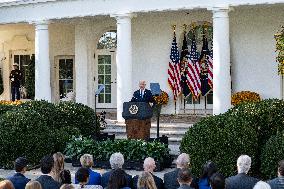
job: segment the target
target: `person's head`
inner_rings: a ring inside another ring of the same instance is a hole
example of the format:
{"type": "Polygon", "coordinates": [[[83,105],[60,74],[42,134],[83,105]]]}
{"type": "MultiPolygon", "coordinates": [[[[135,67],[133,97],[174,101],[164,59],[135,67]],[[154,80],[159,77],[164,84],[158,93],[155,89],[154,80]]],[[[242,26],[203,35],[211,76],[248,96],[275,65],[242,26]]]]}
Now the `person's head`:
{"type": "Polygon", "coordinates": [[[121,188],[126,187],[127,184],[126,175],[125,171],[119,168],[114,170],[113,170],[110,175],[108,184],[107,188],[110,189],[117,189],[121,188]]]}
{"type": "Polygon", "coordinates": [[[19,64],[18,63],[14,63],[13,66],[14,71],[15,70],[19,68],[19,64]]]}
{"type": "Polygon", "coordinates": [[[207,178],[209,179],[213,174],[217,172],[217,166],[211,161],[207,161],[209,162],[206,162],[203,166],[202,174],[201,174],[200,178],[207,178]]]}
{"type": "Polygon", "coordinates": [[[86,185],[84,184],[88,183],[89,179],[89,172],[88,168],[87,168],[82,167],[78,169],[75,175],[76,180],[81,184],[86,185]]]}
{"type": "Polygon", "coordinates": [[[278,176],[284,176],[284,160],[280,160],[282,161],[279,161],[278,166],[278,176]]]}
{"type": "Polygon", "coordinates": [[[23,157],[20,157],[16,159],[15,162],[15,170],[16,172],[25,173],[27,168],[28,162],[28,160],[27,159],[23,157]]]}
{"type": "Polygon", "coordinates": [[[75,187],[71,184],[64,184],[59,188],[62,189],[75,189],[75,187]]]}
{"type": "Polygon", "coordinates": [[[44,156],[41,160],[41,172],[44,174],[49,174],[51,171],[54,165],[54,161],[52,156],[50,155],[46,155],[48,156],[44,156]]]}
{"type": "Polygon", "coordinates": [[[155,160],[153,158],[149,157],[145,159],[144,162],[143,166],[144,170],[144,171],[151,172],[152,173],[156,167],[155,160]]]}
{"type": "Polygon", "coordinates": [[[41,184],[37,181],[30,181],[26,184],[25,189],[42,189],[42,188],[41,184]]]}
{"type": "Polygon", "coordinates": [[[192,175],[190,169],[186,168],[181,168],[183,169],[179,170],[178,177],[177,179],[180,185],[182,184],[186,184],[190,185],[190,184],[192,180],[192,175]]]}
{"type": "Polygon", "coordinates": [[[183,153],[179,155],[176,161],[177,168],[188,168],[190,163],[190,159],[188,154],[184,153],[183,153]]]}
{"type": "Polygon", "coordinates": [[[59,176],[60,176],[61,183],[64,184],[71,184],[72,183],[71,180],[71,174],[69,170],[64,169],[64,170],[61,171],[59,176]]]}
{"type": "Polygon", "coordinates": [[[4,180],[0,182],[0,189],[14,189],[14,187],[11,181],[7,180],[4,180]]]}
{"type": "Polygon", "coordinates": [[[144,171],[139,177],[138,179],[137,186],[138,189],[144,188],[151,189],[157,189],[153,176],[148,172],[146,171],[144,171]]]}
{"type": "Polygon", "coordinates": [[[142,80],[140,81],[139,82],[139,88],[142,90],[144,90],[146,86],[146,81],[142,80]]]}
{"type": "Polygon", "coordinates": [[[271,188],[269,184],[263,181],[258,181],[253,188],[254,189],[271,189],[271,188]]]}
{"type": "Polygon", "coordinates": [[[237,163],[238,173],[243,173],[247,174],[251,166],[251,158],[247,155],[242,155],[238,158],[237,163]]]}
{"type": "Polygon", "coordinates": [[[120,153],[115,153],[113,154],[112,154],[109,161],[112,169],[119,169],[119,168],[121,169],[124,163],[124,158],[122,154],[120,153]]]}
{"type": "Polygon", "coordinates": [[[82,166],[83,167],[87,168],[91,168],[94,164],[93,160],[93,156],[89,154],[84,154],[82,157],[81,155],[80,162],[82,166]]]}
{"type": "Polygon", "coordinates": [[[61,171],[64,169],[64,155],[60,152],[55,153],[53,154],[54,164],[54,171],[59,173],[61,171]]]}
{"type": "Polygon", "coordinates": [[[210,183],[211,189],[225,189],[225,179],[223,175],[219,173],[214,173],[210,178],[210,183]]]}

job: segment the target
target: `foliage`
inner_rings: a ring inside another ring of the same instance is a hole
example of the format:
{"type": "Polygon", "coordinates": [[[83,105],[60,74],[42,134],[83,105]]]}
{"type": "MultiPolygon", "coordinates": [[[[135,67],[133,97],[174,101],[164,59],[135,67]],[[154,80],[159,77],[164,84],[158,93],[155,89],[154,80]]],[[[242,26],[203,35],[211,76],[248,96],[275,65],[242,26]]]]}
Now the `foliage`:
{"type": "Polygon", "coordinates": [[[154,99],[156,104],[159,105],[166,105],[168,103],[169,99],[169,98],[168,94],[164,91],[162,91],[160,95],[156,96],[153,96],[154,99]]]}
{"type": "Polygon", "coordinates": [[[276,52],[278,52],[278,54],[276,60],[278,63],[278,73],[282,75],[284,75],[284,27],[283,25],[281,30],[282,31],[280,31],[274,35],[274,37],[276,41],[276,52]]]}
{"type": "Polygon", "coordinates": [[[34,99],[35,95],[35,55],[32,55],[29,63],[27,69],[26,76],[25,87],[27,90],[27,98],[32,99],[34,99]]]}
{"type": "Polygon", "coordinates": [[[276,99],[269,99],[254,103],[243,103],[236,106],[223,114],[202,119],[191,128],[182,139],[181,150],[190,154],[192,161],[194,174],[198,174],[202,164],[208,160],[212,160],[216,162],[222,173],[228,176],[235,174],[234,169],[235,171],[237,157],[242,154],[246,154],[252,157],[252,174],[265,178],[269,177],[268,172],[260,172],[261,160],[261,152],[269,138],[284,130],[283,124],[284,122],[284,101],[276,99]]]}
{"type": "Polygon", "coordinates": [[[281,132],[276,135],[272,136],[267,142],[262,151],[261,158],[261,171],[266,177],[266,179],[272,178],[277,176],[277,165],[279,161],[284,159],[284,132],[281,132]]]}
{"type": "Polygon", "coordinates": [[[142,161],[147,157],[151,157],[158,161],[162,161],[169,156],[169,150],[164,144],[157,142],[146,142],[142,140],[128,140],[126,139],[110,141],[111,140],[101,141],[95,141],[89,138],[82,137],[78,138],[72,138],[68,144],[65,150],[66,155],[78,158],[85,153],[93,154],[95,160],[99,160],[108,161],[112,153],[121,152],[124,156],[125,160],[129,160],[142,161]]]}
{"type": "Polygon", "coordinates": [[[254,92],[248,91],[240,91],[242,92],[238,92],[233,95],[232,94],[232,99],[231,101],[232,105],[237,105],[241,103],[248,102],[258,102],[262,99],[260,99],[260,95],[254,92]]]}

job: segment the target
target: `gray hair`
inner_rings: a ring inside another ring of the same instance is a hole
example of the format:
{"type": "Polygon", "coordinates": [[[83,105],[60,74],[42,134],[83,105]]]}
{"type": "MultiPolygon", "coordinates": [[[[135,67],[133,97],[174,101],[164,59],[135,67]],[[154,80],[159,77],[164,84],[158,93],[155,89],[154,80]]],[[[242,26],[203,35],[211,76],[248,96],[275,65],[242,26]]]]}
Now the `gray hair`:
{"type": "Polygon", "coordinates": [[[263,181],[258,181],[253,188],[254,189],[271,189],[271,188],[269,184],[263,181]]]}
{"type": "Polygon", "coordinates": [[[237,161],[238,173],[243,173],[247,174],[251,166],[251,157],[250,157],[247,155],[241,155],[238,159],[237,161]]]}
{"type": "Polygon", "coordinates": [[[190,163],[190,159],[188,154],[184,153],[183,153],[179,155],[176,161],[177,167],[180,168],[188,168],[188,167],[190,163]]]}
{"type": "Polygon", "coordinates": [[[153,172],[154,168],[155,170],[156,165],[155,164],[155,160],[153,158],[149,157],[145,159],[144,162],[143,166],[144,170],[144,171],[153,172]]]}
{"type": "Polygon", "coordinates": [[[120,153],[115,153],[113,154],[112,154],[109,161],[112,169],[115,169],[122,168],[122,167],[124,163],[124,158],[122,154],[120,153]]]}

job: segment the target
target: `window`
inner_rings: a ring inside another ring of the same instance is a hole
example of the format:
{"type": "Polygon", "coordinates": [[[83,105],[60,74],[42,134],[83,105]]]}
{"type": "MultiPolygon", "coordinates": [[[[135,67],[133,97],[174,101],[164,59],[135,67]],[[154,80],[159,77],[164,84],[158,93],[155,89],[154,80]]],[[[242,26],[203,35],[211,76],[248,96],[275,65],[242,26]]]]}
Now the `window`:
{"type": "Polygon", "coordinates": [[[97,49],[115,49],[117,46],[117,32],[114,30],[110,30],[112,31],[105,32],[101,37],[99,40],[98,44],[97,45],[97,49]]]}
{"type": "Polygon", "coordinates": [[[73,87],[73,74],[74,60],[72,59],[67,59],[61,58],[63,59],[59,59],[59,91],[60,99],[65,98],[68,92],[73,92],[74,88],[73,87]]]}

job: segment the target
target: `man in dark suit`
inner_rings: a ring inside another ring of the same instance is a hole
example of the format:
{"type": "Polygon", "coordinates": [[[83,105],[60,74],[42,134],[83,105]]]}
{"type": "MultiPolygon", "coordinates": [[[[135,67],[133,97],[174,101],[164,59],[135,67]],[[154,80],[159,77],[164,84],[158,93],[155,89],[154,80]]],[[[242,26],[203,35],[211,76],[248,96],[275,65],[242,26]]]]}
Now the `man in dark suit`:
{"type": "Polygon", "coordinates": [[[6,178],[12,182],[15,188],[16,189],[25,189],[26,184],[31,180],[27,178],[24,175],[27,169],[27,165],[28,163],[27,159],[23,157],[20,157],[15,160],[15,169],[16,173],[13,176],[6,178]]]}
{"type": "Polygon", "coordinates": [[[281,160],[278,164],[278,177],[268,181],[267,182],[271,187],[271,189],[284,189],[284,160],[281,160]]]}
{"type": "MultiPolygon", "coordinates": [[[[110,176],[113,171],[117,169],[122,169],[122,167],[124,163],[124,158],[122,154],[120,153],[115,153],[113,154],[112,154],[109,161],[111,166],[112,170],[109,171],[103,174],[101,178],[101,186],[104,188],[106,188],[108,184],[110,176]]],[[[126,177],[127,185],[128,187],[132,188],[132,176],[127,174],[124,176],[126,177]]]]}
{"type": "Polygon", "coordinates": [[[144,81],[140,81],[139,83],[139,87],[140,89],[134,92],[133,96],[131,100],[133,102],[142,102],[153,103],[154,101],[153,96],[150,90],[149,90],[145,88],[146,86],[146,82],[144,81]]]}
{"type": "Polygon", "coordinates": [[[248,176],[247,174],[251,166],[251,158],[247,155],[242,155],[238,158],[237,163],[238,174],[234,176],[230,177],[226,179],[226,189],[253,189],[254,186],[259,180],[256,178],[248,176]]]}
{"type": "Polygon", "coordinates": [[[178,179],[177,179],[180,185],[181,186],[177,189],[194,189],[189,185],[191,185],[192,179],[192,175],[189,169],[187,168],[182,168],[184,169],[180,169],[178,175],[178,179]]]}
{"type": "Polygon", "coordinates": [[[15,99],[20,100],[20,90],[21,82],[23,74],[22,73],[19,69],[19,65],[16,63],[14,63],[13,66],[14,69],[11,72],[9,77],[11,82],[11,89],[12,101],[15,101],[15,99]]]}
{"type": "MultiPolygon", "coordinates": [[[[164,185],[165,189],[176,189],[180,187],[180,185],[177,180],[179,171],[183,168],[189,168],[190,161],[189,156],[189,155],[185,153],[183,153],[179,155],[176,161],[176,165],[177,167],[175,170],[165,174],[164,177],[164,185]]],[[[192,176],[193,178],[191,183],[190,186],[191,187],[195,189],[198,189],[198,179],[193,176],[192,176]]]]}
{"type": "Polygon", "coordinates": [[[40,176],[40,177],[35,180],[41,183],[42,189],[59,189],[61,184],[53,179],[50,175],[50,173],[54,165],[54,160],[52,156],[48,155],[41,159],[41,172],[44,174],[40,176]]]}
{"type": "MultiPolygon", "coordinates": [[[[158,177],[153,174],[155,167],[156,169],[155,160],[153,158],[149,157],[144,160],[143,168],[144,166],[144,171],[148,172],[153,176],[155,184],[156,184],[157,189],[164,189],[164,184],[162,179],[158,177]]],[[[139,176],[138,175],[133,178],[133,188],[136,189],[137,189],[137,185],[139,176]]]]}

